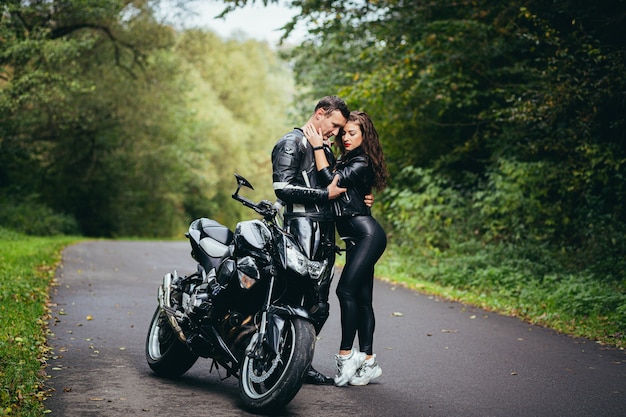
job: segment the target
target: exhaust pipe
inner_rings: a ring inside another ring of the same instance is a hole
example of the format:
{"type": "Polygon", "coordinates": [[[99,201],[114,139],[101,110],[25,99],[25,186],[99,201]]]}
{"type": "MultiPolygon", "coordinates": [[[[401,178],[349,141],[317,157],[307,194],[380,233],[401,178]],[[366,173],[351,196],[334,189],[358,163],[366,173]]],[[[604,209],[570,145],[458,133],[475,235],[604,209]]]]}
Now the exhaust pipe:
{"type": "Polygon", "coordinates": [[[177,335],[180,341],[186,344],[187,343],[187,339],[178,322],[175,316],[176,310],[172,307],[170,302],[171,298],[171,283],[178,278],[177,271],[172,274],[168,272],[163,278],[163,282],[162,286],[158,288],[158,297],[157,297],[160,309],[167,315],[169,323],[177,335]]]}

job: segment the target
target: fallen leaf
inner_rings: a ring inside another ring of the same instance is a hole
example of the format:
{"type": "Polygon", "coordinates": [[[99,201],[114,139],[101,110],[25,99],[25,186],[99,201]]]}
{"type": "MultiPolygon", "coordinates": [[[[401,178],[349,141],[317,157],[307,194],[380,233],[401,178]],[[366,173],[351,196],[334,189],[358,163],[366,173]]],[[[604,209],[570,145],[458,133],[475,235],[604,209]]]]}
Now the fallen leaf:
{"type": "Polygon", "coordinates": [[[106,399],[97,397],[93,397],[89,399],[92,401],[103,401],[106,399]]]}
{"type": "Polygon", "coordinates": [[[70,387],[64,387],[63,390],[65,392],[71,392],[72,390],[72,388],[70,387]]]}
{"type": "Polygon", "coordinates": [[[404,316],[404,314],[400,312],[393,312],[392,315],[394,317],[400,317],[404,316]]]}
{"type": "Polygon", "coordinates": [[[86,318],[86,320],[90,321],[93,320],[93,316],[91,315],[87,315],[86,318]]]}

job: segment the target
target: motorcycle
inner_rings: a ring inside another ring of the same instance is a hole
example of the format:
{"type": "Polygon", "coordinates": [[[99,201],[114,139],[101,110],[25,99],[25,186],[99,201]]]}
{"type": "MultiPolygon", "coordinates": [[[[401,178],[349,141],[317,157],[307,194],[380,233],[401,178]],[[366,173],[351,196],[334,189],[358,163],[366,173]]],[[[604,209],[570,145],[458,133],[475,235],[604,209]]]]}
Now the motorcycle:
{"type": "Polygon", "coordinates": [[[213,219],[203,218],[192,221],[186,234],[191,246],[191,255],[197,262],[197,272],[181,277],[176,271],[166,274],[158,291],[158,305],[151,321],[146,341],[146,356],[149,367],[159,376],[177,377],[189,370],[200,357],[213,360],[209,371],[224,369],[226,373],[224,379],[232,376],[239,379],[239,394],[245,408],[253,412],[265,412],[280,409],[292,400],[301,388],[313,357],[316,335],[308,301],[322,278],[331,272],[333,266],[328,260],[316,261],[309,259],[296,238],[283,230],[279,207],[266,200],[256,203],[238,194],[242,186],[254,190],[252,183],[236,173],[237,188],[232,198],[259,214],[262,218],[238,222],[234,233],[213,219]]]}

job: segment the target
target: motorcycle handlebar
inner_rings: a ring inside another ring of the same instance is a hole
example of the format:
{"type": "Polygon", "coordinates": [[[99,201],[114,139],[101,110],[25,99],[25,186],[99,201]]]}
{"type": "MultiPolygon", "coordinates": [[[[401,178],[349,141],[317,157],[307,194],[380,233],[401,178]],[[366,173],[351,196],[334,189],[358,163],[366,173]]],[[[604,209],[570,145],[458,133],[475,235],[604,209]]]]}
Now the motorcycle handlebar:
{"type": "Polygon", "coordinates": [[[260,202],[256,203],[246,198],[241,196],[237,193],[232,194],[232,198],[242,203],[243,205],[252,209],[256,212],[261,215],[266,219],[271,219],[275,217],[278,211],[270,201],[266,200],[261,200],[260,202]]]}

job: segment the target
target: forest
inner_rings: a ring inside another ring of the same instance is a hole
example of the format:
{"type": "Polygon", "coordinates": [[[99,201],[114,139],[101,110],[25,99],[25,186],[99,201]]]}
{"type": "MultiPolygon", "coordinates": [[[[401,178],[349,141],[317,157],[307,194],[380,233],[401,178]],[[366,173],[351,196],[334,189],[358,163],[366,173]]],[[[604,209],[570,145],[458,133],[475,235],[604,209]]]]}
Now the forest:
{"type": "MultiPolygon", "coordinates": [[[[626,3],[622,0],[410,0],[286,0],[299,14],[283,28],[285,35],[297,25],[306,25],[308,37],[299,44],[276,47],[243,37],[223,39],[209,30],[178,27],[161,16],[165,1],[99,0],[27,1],[0,0],[0,227],[28,234],[158,238],[181,237],[191,219],[211,216],[231,227],[247,213],[230,203],[235,171],[253,180],[258,198],[272,198],[270,151],[282,134],[305,121],[319,96],[339,95],[353,108],[367,111],[376,123],[391,173],[390,187],[376,195],[374,214],[386,227],[390,243],[379,271],[409,283],[427,282],[451,289],[451,295],[480,304],[575,333],[591,321],[609,329],[603,340],[623,344],[626,324],[626,3]]],[[[195,2],[169,1],[166,5],[184,16],[195,2]]],[[[224,14],[255,0],[224,0],[224,14]]]]}

